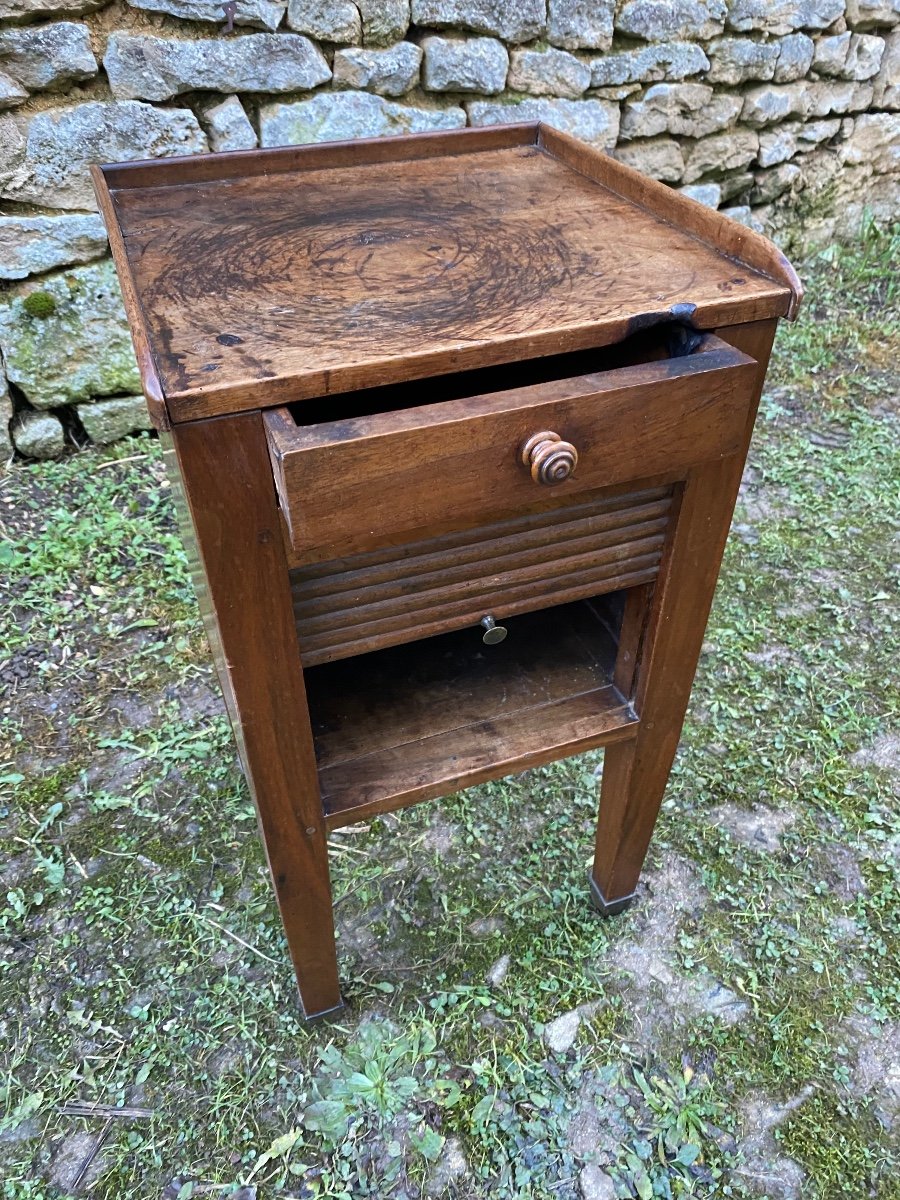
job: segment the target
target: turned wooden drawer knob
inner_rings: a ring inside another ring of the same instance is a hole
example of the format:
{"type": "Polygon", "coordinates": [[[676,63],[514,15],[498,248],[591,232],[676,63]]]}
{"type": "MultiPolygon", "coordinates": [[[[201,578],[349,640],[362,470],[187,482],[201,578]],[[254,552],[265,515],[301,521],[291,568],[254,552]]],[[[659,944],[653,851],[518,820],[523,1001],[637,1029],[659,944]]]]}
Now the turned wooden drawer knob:
{"type": "Polygon", "coordinates": [[[571,476],[578,462],[578,453],[572,444],[563,440],[556,432],[542,431],[531,436],[520,447],[520,459],[536,483],[550,486],[563,482],[571,476]]]}

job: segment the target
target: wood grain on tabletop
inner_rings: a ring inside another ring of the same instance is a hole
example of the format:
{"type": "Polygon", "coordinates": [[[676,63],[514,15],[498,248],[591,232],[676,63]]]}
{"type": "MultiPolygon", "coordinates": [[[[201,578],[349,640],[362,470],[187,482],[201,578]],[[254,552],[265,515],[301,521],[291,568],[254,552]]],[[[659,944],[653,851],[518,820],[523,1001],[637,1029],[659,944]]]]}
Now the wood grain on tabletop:
{"type": "Polygon", "coordinates": [[[520,126],[485,137],[482,130],[396,139],[396,162],[380,142],[375,161],[365,161],[365,145],[339,144],[110,168],[101,173],[121,235],[113,247],[118,267],[133,279],[132,320],[140,314],[172,419],[177,421],[455,370],[621,340],[640,320],[679,305],[695,306],[695,321],[704,327],[786,313],[792,304],[790,283],[770,244],[752,233],[732,234],[724,254],[702,238],[726,237],[734,225],[715,214],[699,217],[690,205],[687,230],[678,226],[687,200],[646,179],[633,199],[635,173],[601,153],[534,125],[528,142],[520,126]],[[741,250],[761,263],[759,270],[730,256],[741,250]],[[444,152],[415,156],[423,147],[444,152]]]}

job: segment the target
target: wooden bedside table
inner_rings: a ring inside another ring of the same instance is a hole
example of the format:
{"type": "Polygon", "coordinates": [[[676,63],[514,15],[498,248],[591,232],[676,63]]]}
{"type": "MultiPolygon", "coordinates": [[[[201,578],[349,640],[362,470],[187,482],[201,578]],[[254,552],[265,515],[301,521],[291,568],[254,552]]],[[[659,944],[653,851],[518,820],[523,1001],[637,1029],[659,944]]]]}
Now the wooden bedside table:
{"type": "Polygon", "coordinates": [[[802,290],[790,265],[767,240],[549,127],[529,125],[108,166],[93,172],[126,302],[148,406],[186,497],[184,530],[206,625],[259,823],[305,1011],[310,1018],[340,1007],[325,833],[336,827],[591,748],[606,746],[591,893],[600,912],[616,913],[632,900],[682,726],[777,320],[795,314],[802,290]]]}

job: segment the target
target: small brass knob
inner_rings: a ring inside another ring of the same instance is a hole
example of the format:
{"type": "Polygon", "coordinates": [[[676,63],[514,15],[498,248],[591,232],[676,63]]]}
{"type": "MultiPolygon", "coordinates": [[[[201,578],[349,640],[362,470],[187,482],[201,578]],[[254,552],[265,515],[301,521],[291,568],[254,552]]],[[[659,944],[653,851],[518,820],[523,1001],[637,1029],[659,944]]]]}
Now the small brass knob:
{"type": "Polygon", "coordinates": [[[529,471],[533,480],[543,485],[550,486],[563,482],[571,476],[577,466],[578,453],[572,444],[563,440],[556,432],[542,431],[531,436],[520,446],[519,455],[522,463],[529,471]]]}
{"type": "Polygon", "coordinates": [[[482,638],[483,643],[489,645],[499,644],[506,638],[508,630],[505,627],[497,625],[492,615],[485,615],[480,622],[485,631],[482,638]]]}

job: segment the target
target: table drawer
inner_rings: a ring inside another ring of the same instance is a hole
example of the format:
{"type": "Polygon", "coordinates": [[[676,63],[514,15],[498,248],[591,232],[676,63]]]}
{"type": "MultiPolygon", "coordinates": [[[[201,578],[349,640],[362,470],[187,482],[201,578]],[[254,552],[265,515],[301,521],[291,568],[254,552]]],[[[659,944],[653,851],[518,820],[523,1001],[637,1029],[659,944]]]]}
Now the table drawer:
{"type": "Polygon", "coordinates": [[[264,414],[275,480],[294,551],[301,562],[334,558],[564,503],[586,492],[656,476],[676,475],[696,464],[737,452],[742,445],[757,369],[755,361],[711,335],[695,354],[441,402],[306,425],[300,424],[303,407],[273,409],[264,414]]]}

